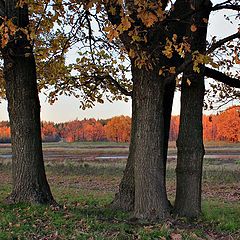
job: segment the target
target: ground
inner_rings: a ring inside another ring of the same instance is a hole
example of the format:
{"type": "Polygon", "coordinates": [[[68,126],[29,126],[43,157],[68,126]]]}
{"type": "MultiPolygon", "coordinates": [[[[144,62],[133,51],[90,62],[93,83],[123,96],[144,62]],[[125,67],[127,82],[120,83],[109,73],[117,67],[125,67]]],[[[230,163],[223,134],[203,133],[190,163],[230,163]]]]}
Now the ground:
{"type": "MultiPolygon", "coordinates": [[[[10,206],[4,205],[4,200],[11,190],[11,166],[10,162],[11,152],[10,145],[5,144],[0,145],[0,239],[104,239],[170,239],[174,240],[185,239],[211,239],[234,240],[240,239],[240,208],[239,204],[240,198],[240,144],[208,143],[206,147],[206,157],[204,161],[203,196],[203,214],[199,220],[190,222],[185,219],[170,219],[164,223],[148,224],[131,221],[131,215],[120,211],[114,211],[108,207],[117,191],[126,161],[126,157],[128,153],[128,144],[112,143],[44,143],[44,157],[48,179],[57,202],[63,207],[39,206],[32,206],[24,204],[10,206]]],[[[174,201],[175,191],[175,181],[176,149],[175,144],[171,142],[170,146],[167,177],[167,186],[170,200],[174,201]]]]}

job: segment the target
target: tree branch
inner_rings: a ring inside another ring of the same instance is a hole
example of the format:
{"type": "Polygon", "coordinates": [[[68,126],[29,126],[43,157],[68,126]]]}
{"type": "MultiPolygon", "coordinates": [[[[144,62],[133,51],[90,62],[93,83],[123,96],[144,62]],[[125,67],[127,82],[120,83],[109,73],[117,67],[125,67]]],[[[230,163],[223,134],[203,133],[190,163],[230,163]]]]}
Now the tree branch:
{"type": "Polygon", "coordinates": [[[240,88],[240,79],[233,78],[229,76],[225,75],[225,74],[213,69],[206,67],[205,68],[205,76],[212,78],[216,80],[225,84],[226,84],[231,87],[240,88]]]}
{"type": "Polygon", "coordinates": [[[238,31],[238,32],[234,34],[220,40],[213,44],[212,45],[207,51],[206,54],[212,53],[214,50],[220,47],[227,42],[232,40],[236,38],[240,38],[240,31],[238,31]]]}
{"type": "Polygon", "coordinates": [[[0,0],[0,16],[3,17],[5,16],[5,1],[4,0],[0,0]]]}
{"type": "Polygon", "coordinates": [[[212,11],[214,11],[226,9],[237,11],[240,11],[240,5],[229,5],[231,4],[226,5],[222,5],[216,4],[218,5],[213,6],[211,10],[212,11]]]}
{"type": "Polygon", "coordinates": [[[105,76],[102,77],[108,80],[113,83],[114,86],[123,94],[127,96],[132,97],[132,92],[127,91],[127,90],[118,83],[112,76],[109,75],[105,76]]]}
{"type": "Polygon", "coordinates": [[[108,75],[83,75],[84,77],[94,79],[98,81],[104,82],[102,81],[106,80],[108,81],[112,84],[124,95],[127,96],[132,97],[132,91],[129,92],[129,91],[122,86],[121,87],[120,83],[115,80],[111,75],[107,74],[108,75]]]}

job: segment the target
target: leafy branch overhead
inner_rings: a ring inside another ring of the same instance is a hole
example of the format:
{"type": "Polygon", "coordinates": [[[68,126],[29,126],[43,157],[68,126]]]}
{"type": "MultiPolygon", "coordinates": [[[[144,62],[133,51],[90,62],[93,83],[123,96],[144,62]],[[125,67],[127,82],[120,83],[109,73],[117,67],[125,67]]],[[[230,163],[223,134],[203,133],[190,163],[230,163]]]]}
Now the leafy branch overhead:
{"type": "MultiPolygon", "coordinates": [[[[191,17],[202,9],[197,3],[186,9],[179,0],[174,3],[168,1],[116,0],[91,0],[87,1],[71,0],[22,0],[17,4],[21,7],[28,3],[30,11],[30,24],[26,29],[16,27],[13,20],[4,18],[4,1],[0,1],[0,11],[2,18],[0,29],[1,37],[1,47],[3,48],[11,41],[16,40],[19,31],[23,32],[31,42],[37,62],[37,68],[39,87],[49,98],[49,102],[54,102],[60,94],[73,95],[81,99],[82,108],[93,106],[95,101],[102,103],[106,99],[110,101],[128,99],[122,95],[131,96],[132,86],[131,74],[129,72],[132,63],[140,69],[145,68],[151,70],[157,65],[160,79],[165,78],[179,82],[183,71],[192,61],[194,71],[199,72],[201,65],[209,65],[205,73],[207,77],[211,77],[232,87],[239,88],[239,77],[231,76],[230,68],[239,63],[239,30],[234,34],[220,40],[213,37],[206,53],[201,53],[191,50],[190,40],[186,36],[184,27],[189,26],[188,31],[195,32],[203,24],[208,24],[208,18],[202,18],[201,23],[191,22],[191,17]],[[185,63],[184,57],[191,52],[192,58],[185,63]],[[209,76],[210,69],[216,73],[209,76]],[[165,64],[159,64],[163,60],[165,64]],[[225,55],[229,56],[226,61],[225,55]],[[219,56],[219,52],[224,53],[219,56]]],[[[230,9],[236,12],[236,19],[239,19],[239,2],[234,0],[230,0],[213,6],[207,6],[210,12],[225,9],[230,9]]],[[[24,57],[28,57],[27,50],[24,57]]],[[[2,83],[0,89],[4,89],[2,83]]],[[[1,90],[3,95],[5,90],[1,90]]]]}

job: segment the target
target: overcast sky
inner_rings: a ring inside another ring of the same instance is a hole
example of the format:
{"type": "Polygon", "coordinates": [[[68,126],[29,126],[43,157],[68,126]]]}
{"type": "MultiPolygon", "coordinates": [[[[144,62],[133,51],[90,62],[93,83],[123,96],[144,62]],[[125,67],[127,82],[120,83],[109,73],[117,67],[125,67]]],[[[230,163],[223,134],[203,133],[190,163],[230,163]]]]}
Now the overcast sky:
{"type": "MultiPolygon", "coordinates": [[[[131,102],[127,103],[121,102],[110,103],[106,102],[105,104],[97,104],[94,108],[82,111],[79,107],[79,101],[73,97],[59,97],[59,101],[52,105],[48,104],[46,98],[42,95],[40,95],[41,107],[41,116],[42,120],[52,121],[57,122],[63,122],[76,119],[77,117],[78,119],[89,118],[104,119],[120,115],[131,115],[131,102]]],[[[231,24],[223,19],[223,11],[220,12],[211,14],[210,23],[208,34],[210,36],[216,35],[218,39],[226,36],[237,32],[238,27],[237,23],[231,24]]],[[[7,103],[3,100],[0,104],[0,120],[8,120],[7,107],[7,103]]],[[[179,109],[180,104],[179,99],[180,94],[176,92],[175,96],[173,108],[173,115],[178,115],[180,110],[179,109]]],[[[215,0],[214,3],[221,2],[217,0],[215,0]]],[[[240,104],[240,102],[237,103],[240,104]]]]}

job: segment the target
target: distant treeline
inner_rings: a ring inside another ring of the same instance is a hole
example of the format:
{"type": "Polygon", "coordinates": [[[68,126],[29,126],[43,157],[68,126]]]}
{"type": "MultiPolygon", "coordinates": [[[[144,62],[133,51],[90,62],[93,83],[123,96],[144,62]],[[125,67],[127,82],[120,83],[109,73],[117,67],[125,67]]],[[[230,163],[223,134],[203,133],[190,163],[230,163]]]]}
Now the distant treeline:
{"type": "MultiPolygon", "coordinates": [[[[131,118],[127,116],[118,116],[110,119],[102,120],[97,120],[93,118],[89,119],[71,121],[63,123],[45,122],[47,121],[42,122],[42,138],[44,142],[63,141],[67,142],[86,141],[104,141],[125,142],[129,142],[130,138],[131,122],[131,118]]],[[[204,141],[223,141],[240,142],[240,106],[234,106],[216,115],[203,115],[204,141]]],[[[3,120],[0,124],[0,142],[5,143],[11,141],[9,122],[3,120]]],[[[178,135],[179,121],[180,120],[179,116],[172,116],[169,141],[175,141],[178,135]]]]}

